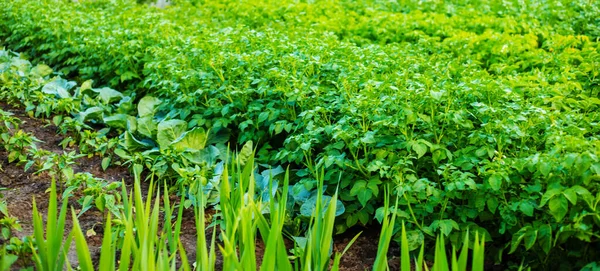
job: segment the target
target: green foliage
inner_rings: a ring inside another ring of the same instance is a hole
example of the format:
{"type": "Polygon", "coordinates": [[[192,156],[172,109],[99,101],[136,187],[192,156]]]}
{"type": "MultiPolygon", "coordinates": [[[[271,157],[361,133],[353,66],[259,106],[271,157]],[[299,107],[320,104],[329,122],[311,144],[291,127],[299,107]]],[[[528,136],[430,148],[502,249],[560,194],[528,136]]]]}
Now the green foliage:
{"type": "Polygon", "coordinates": [[[8,162],[10,163],[15,162],[20,163],[24,163],[28,161],[28,153],[30,149],[35,149],[35,142],[42,142],[36,138],[32,135],[21,130],[19,130],[11,135],[8,133],[3,133],[1,136],[3,143],[4,148],[8,153],[8,162]]]}
{"type": "MultiPolygon", "coordinates": [[[[358,224],[367,225],[382,212],[384,186],[390,185],[399,198],[396,218],[407,220],[407,235],[414,250],[419,240],[431,241],[441,234],[457,246],[467,231],[480,233],[488,242],[487,249],[499,263],[511,251],[532,260],[532,268],[547,268],[552,258],[565,258],[566,267],[581,267],[598,257],[598,210],[600,165],[598,137],[599,105],[599,7],[591,1],[411,1],[397,2],[363,1],[314,2],[208,1],[193,5],[181,1],[175,6],[160,10],[126,1],[51,2],[18,0],[0,2],[0,39],[10,48],[30,55],[35,63],[44,62],[70,78],[86,79],[124,91],[93,89],[89,80],[79,86],[54,75],[48,65],[34,65],[7,50],[0,53],[0,93],[5,100],[24,102],[35,116],[48,116],[53,112],[69,113],[79,121],[66,124],[81,128],[81,122],[105,124],[122,135],[116,153],[124,164],[139,164],[160,176],[186,185],[189,203],[194,194],[193,181],[208,185],[216,175],[218,162],[227,161],[225,141],[235,148],[254,141],[258,162],[271,165],[288,164],[297,169],[290,178],[298,212],[318,186],[316,168],[324,168],[323,185],[328,196],[336,193],[344,208],[335,227],[338,233],[358,224]],[[210,142],[211,135],[228,139],[210,142]]],[[[323,198],[318,192],[313,202],[323,198]]]]}
{"type": "Polygon", "coordinates": [[[8,210],[8,206],[3,194],[1,192],[4,188],[0,188],[0,242],[1,240],[0,249],[0,270],[9,270],[12,265],[22,256],[24,256],[21,250],[24,245],[15,237],[13,235],[15,231],[21,231],[22,228],[17,219],[17,218],[9,214],[8,210]]]}
{"type": "MultiPolygon", "coordinates": [[[[66,259],[66,254],[69,249],[71,238],[63,239],[65,231],[65,225],[67,209],[67,204],[62,204],[59,211],[58,203],[56,183],[53,178],[50,190],[50,195],[48,205],[48,211],[45,226],[42,216],[39,212],[34,197],[33,200],[33,223],[35,243],[30,243],[33,253],[33,260],[37,270],[63,270],[68,263],[66,259]]],[[[67,202],[64,199],[63,203],[67,202]]]]}
{"type": "MultiPolygon", "coordinates": [[[[286,171],[282,190],[266,204],[262,202],[261,198],[247,197],[249,191],[253,191],[254,169],[252,153],[243,168],[239,162],[231,166],[226,166],[221,177],[221,200],[217,209],[222,212],[221,233],[224,242],[219,248],[223,257],[223,270],[256,270],[256,252],[257,230],[266,245],[260,270],[326,270],[329,266],[331,254],[333,229],[335,214],[335,194],[331,203],[326,209],[319,199],[316,208],[317,212],[312,217],[302,254],[292,262],[288,256],[287,248],[284,242],[283,227],[288,212],[286,208],[289,183],[289,171],[286,171]],[[269,217],[263,215],[261,210],[264,204],[268,205],[271,211],[269,217]]],[[[162,195],[151,180],[146,202],[142,196],[140,172],[144,168],[140,165],[133,165],[135,179],[133,193],[128,193],[124,184],[122,188],[123,207],[120,211],[122,219],[116,224],[109,212],[104,223],[104,232],[99,263],[99,270],[113,269],[116,265],[119,270],[192,270],[185,251],[179,239],[184,205],[171,205],[167,188],[162,195]],[[159,221],[159,209],[162,205],[164,212],[164,221],[159,221]],[[178,257],[181,257],[180,267],[176,268],[178,257]]],[[[78,221],[77,215],[72,210],[73,230],[63,245],[62,241],[67,203],[63,201],[60,214],[57,218],[55,212],[50,212],[49,222],[58,223],[58,232],[52,226],[46,230],[60,235],[60,237],[43,236],[43,229],[36,227],[36,244],[50,244],[50,246],[38,246],[37,252],[49,250],[52,257],[58,257],[53,253],[58,250],[63,257],[68,252],[70,240],[74,240],[80,270],[95,270],[86,240],[78,221]]],[[[196,268],[204,270],[214,270],[216,261],[215,250],[216,229],[214,227],[211,242],[206,241],[206,223],[204,215],[205,198],[200,187],[196,196],[199,200],[194,207],[195,213],[197,241],[196,268]]],[[[56,207],[57,199],[55,182],[50,189],[50,207],[56,207]]],[[[48,255],[40,253],[35,255],[36,262],[48,262],[48,255]]],[[[337,270],[342,253],[336,253],[332,269],[337,270]]],[[[53,270],[54,266],[40,265],[36,266],[40,270],[53,270]]],[[[56,267],[63,265],[65,258],[59,258],[56,267]]],[[[34,217],[39,216],[34,206],[34,217]]]]}

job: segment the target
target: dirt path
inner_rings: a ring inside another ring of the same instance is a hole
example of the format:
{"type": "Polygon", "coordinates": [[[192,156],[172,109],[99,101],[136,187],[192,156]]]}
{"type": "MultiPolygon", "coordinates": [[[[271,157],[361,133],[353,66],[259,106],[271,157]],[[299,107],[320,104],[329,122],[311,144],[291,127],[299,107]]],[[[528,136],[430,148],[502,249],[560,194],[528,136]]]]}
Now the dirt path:
{"type": "MultiPolygon", "coordinates": [[[[47,174],[34,174],[32,170],[25,172],[22,165],[7,162],[7,151],[0,150],[0,164],[3,169],[0,173],[0,186],[8,189],[3,191],[8,205],[9,213],[18,218],[23,230],[16,233],[19,238],[33,234],[32,217],[32,198],[35,198],[39,210],[45,215],[47,209],[48,195],[45,191],[50,187],[51,177],[47,174]]],[[[379,229],[365,230],[341,260],[340,270],[355,271],[370,270],[376,256],[379,236],[379,229]]],[[[44,142],[38,143],[38,147],[56,153],[69,152],[77,149],[70,148],[64,149],[58,144],[66,137],[57,133],[57,127],[39,119],[29,118],[22,109],[14,108],[5,104],[0,104],[3,110],[11,112],[23,122],[19,128],[24,131],[32,134],[44,142]]],[[[127,168],[111,165],[105,172],[101,166],[101,158],[95,156],[91,158],[84,157],[77,160],[77,164],[73,166],[75,172],[89,172],[94,176],[111,182],[125,180],[127,186],[133,185],[133,178],[127,168]]],[[[88,237],[88,244],[94,260],[98,259],[102,237],[104,214],[94,207],[83,214],[79,220],[84,233],[92,229],[96,234],[88,237]]],[[[181,240],[188,253],[188,257],[192,262],[195,258],[196,233],[192,210],[185,210],[182,228],[181,240]]],[[[334,251],[342,251],[357,231],[355,231],[334,237],[334,251]]],[[[390,249],[390,264],[391,270],[399,270],[399,259],[393,255],[399,255],[399,248],[393,243],[390,249]]],[[[263,246],[261,242],[257,242],[257,260],[261,262],[263,251],[263,246]]],[[[74,244],[68,256],[70,263],[77,263],[74,244]]],[[[68,203],[76,209],[81,207],[76,201],[81,195],[76,194],[68,203]]],[[[70,229],[72,224],[69,218],[66,228],[70,229]]],[[[208,239],[212,233],[208,230],[208,239]]]]}

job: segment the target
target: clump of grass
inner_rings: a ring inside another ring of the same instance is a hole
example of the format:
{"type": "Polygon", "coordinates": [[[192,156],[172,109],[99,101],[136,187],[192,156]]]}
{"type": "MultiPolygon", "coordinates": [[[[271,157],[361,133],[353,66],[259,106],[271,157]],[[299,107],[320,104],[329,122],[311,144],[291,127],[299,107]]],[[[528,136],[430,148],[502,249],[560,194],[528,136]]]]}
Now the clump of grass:
{"type": "MultiPolygon", "coordinates": [[[[141,165],[134,165],[134,186],[132,192],[128,192],[126,186],[122,185],[123,208],[117,227],[110,213],[106,217],[98,270],[184,270],[216,270],[216,246],[223,256],[223,270],[328,270],[339,270],[340,259],[357,238],[352,239],[343,252],[334,254],[332,262],[332,245],[337,197],[337,191],[328,202],[318,196],[315,211],[310,219],[305,246],[298,257],[289,257],[284,241],[283,226],[285,222],[290,171],[286,171],[281,193],[267,203],[263,203],[254,193],[254,162],[251,156],[245,165],[233,164],[227,167],[221,176],[219,209],[222,213],[221,234],[222,244],[216,245],[216,229],[209,242],[206,237],[205,216],[206,200],[201,189],[196,189],[198,202],[194,207],[197,240],[195,263],[191,265],[180,239],[183,210],[183,205],[175,206],[170,203],[167,187],[162,192],[151,178],[146,202],[142,197],[142,191],[140,185],[141,165]],[[256,242],[260,235],[265,245],[262,264],[257,266],[256,242]],[[269,204],[270,214],[268,218],[261,212],[265,204],[269,204]],[[161,207],[164,211],[164,220],[161,225],[159,214],[161,207]]],[[[70,263],[65,259],[70,243],[74,238],[80,271],[95,271],[86,240],[76,215],[72,209],[73,231],[63,243],[67,207],[66,200],[58,213],[57,187],[53,179],[50,191],[48,222],[45,228],[34,201],[34,231],[37,247],[34,251],[34,259],[37,270],[63,270],[64,266],[71,270],[70,263]]],[[[450,263],[447,258],[444,238],[437,238],[432,271],[462,271],[468,269],[469,234],[464,240],[460,255],[453,248],[450,263]]],[[[396,218],[395,211],[390,215],[390,201],[386,199],[384,207],[386,214],[383,220],[377,255],[373,270],[388,270],[387,254],[392,237],[396,218]]],[[[484,241],[476,233],[471,260],[471,271],[483,270],[484,241]]],[[[412,271],[406,231],[403,223],[401,235],[401,271],[412,271]]],[[[424,245],[422,245],[418,257],[414,259],[414,270],[429,270],[424,260],[424,245]]],[[[322,196],[324,171],[318,175],[318,194],[322,196]]]]}
{"type": "Polygon", "coordinates": [[[47,221],[45,227],[41,214],[38,210],[35,198],[33,198],[33,221],[35,244],[31,243],[34,264],[37,270],[54,271],[62,271],[66,261],[66,257],[71,241],[71,236],[67,240],[63,242],[67,209],[67,198],[63,199],[63,203],[58,212],[58,201],[56,183],[55,179],[52,178],[48,206],[47,221]]]}
{"type": "MultiPolygon", "coordinates": [[[[436,239],[434,255],[434,261],[431,270],[436,271],[464,271],[468,270],[475,271],[483,271],[485,248],[484,250],[485,239],[483,234],[480,241],[479,234],[476,232],[471,257],[471,269],[469,269],[468,262],[469,247],[470,241],[468,231],[463,242],[461,251],[457,258],[457,250],[453,246],[451,258],[449,260],[446,253],[446,245],[443,237],[439,236],[436,239]]],[[[384,203],[384,211],[386,215],[383,217],[382,226],[376,259],[373,268],[374,271],[380,271],[389,270],[387,256],[389,245],[393,236],[393,231],[397,214],[393,211],[390,218],[389,198],[386,192],[384,203]]],[[[414,260],[414,270],[411,264],[413,261],[410,256],[409,244],[404,223],[402,223],[401,234],[401,253],[400,257],[401,265],[401,271],[428,271],[429,267],[424,260],[424,244],[421,245],[418,255],[414,260]]],[[[395,206],[397,208],[397,199],[395,206]]]]}

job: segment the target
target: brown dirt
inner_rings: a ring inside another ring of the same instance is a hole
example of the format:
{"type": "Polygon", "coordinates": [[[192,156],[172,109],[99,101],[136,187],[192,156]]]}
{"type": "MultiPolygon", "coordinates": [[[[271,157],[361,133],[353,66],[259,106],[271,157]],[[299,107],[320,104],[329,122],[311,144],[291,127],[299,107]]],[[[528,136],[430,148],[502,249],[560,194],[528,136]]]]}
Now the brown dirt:
{"type": "MultiPolygon", "coordinates": [[[[19,238],[33,234],[32,217],[32,198],[35,198],[39,210],[45,215],[47,208],[48,195],[46,191],[50,185],[51,178],[46,173],[34,174],[31,170],[25,173],[22,165],[9,164],[7,160],[7,154],[4,150],[0,150],[0,164],[3,169],[0,173],[0,187],[8,188],[3,193],[7,202],[9,213],[18,218],[23,230],[16,233],[19,238]]],[[[351,271],[370,270],[375,259],[379,237],[379,231],[376,226],[374,230],[365,230],[341,260],[340,270],[351,271]]],[[[0,108],[13,113],[23,121],[19,128],[31,134],[44,142],[38,143],[38,147],[57,153],[75,150],[68,148],[64,150],[58,145],[65,137],[58,134],[56,127],[43,120],[30,118],[20,109],[4,104],[0,104],[0,108]]],[[[111,165],[105,172],[101,167],[101,158],[95,156],[91,158],[84,157],[79,159],[74,167],[75,172],[88,172],[97,177],[110,181],[119,181],[124,180],[128,186],[132,185],[133,179],[127,168],[111,165]]],[[[94,260],[98,259],[102,237],[104,214],[93,207],[79,218],[82,229],[84,233],[91,229],[97,234],[88,237],[88,244],[94,260]]],[[[191,263],[195,260],[196,233],[193,210],[185,210],[181,233],[181,241],[188,252],[188,257],[191,263]]],[[[342,251],[357,232],[351,232],[335,237],[333,251],[342,251]]],[[[390,248],[389,261],[391,270],[399,270],[399,259],[393,255],[399,255],[399,248],[393,243],[390,248]]],[[[264,250],[262,242],[258,241],[256,246],[257,252],[257,262],[261,263],[264,250]]],[[[67,258],[72,263],[76,263],[74,244],[67,258]]],[[[70,206],[77,208],[81,206],[76,202],[78,194],[69,201],[70,206]]],[[[208,229],[207,234],[207,240],[211,239],[212,229],[208,229]]],[[[219,254],[216,262],[221,266],[222,260],[219,254]]],[[[69,219],[66,228],[70,229],[72,224],[69,219]]],[[[213,213],[209,210],[207,216],[213,213]]],[[[177,198],[173,197],[175,203],[177,198]]]]}

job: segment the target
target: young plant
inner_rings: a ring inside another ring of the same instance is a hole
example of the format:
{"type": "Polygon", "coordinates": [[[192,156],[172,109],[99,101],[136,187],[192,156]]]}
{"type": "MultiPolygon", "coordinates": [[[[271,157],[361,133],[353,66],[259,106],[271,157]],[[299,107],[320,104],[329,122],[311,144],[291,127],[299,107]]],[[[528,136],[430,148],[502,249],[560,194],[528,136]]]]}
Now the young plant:
{"type": "Polygon", "coordinates": [[[64,242],[65,230],[65,226],[68,198],[63,198],[60,210],[58,204],[56,182],[54,177],[51,182],[47,217],[47,221],[45,227],[42,216],[39,212],[36,203],[35,198],[33,198],[33,222],[35,242],[29,243],[32,249],[34,262],[37,270],[52,271],[62,271],[65,267],[66,261],[66,257],[71,241],[71,235],[64,242]]]}
{"type": "Polygon", "coordinates": [[[19,163],[25,163],[28,159],[28,150],[34,148],[35,148],[35,143],[42,142],[34,136],[21,130],[20,130],[15,133],[12,136],[6,133],[2,134],[1,136],[4,143],[4,148],[9,152],[8,157],[8,162],[11,163],[15,161],[19,163]]]}
{"type": "MultiPolygon", "coordinates": [[[[0,193],[0,262],[0,270],[8,270],[12,264],[16,262],[19,257],[18,248],[16,248],[13,235],[14,231],[21,231],[22,228],[18,221],[16,217],[10,215],[8,211],[7,204],[2,193],[0,193]]],[[[5,189],[0,188],[0,192],[5,189]]]]}

